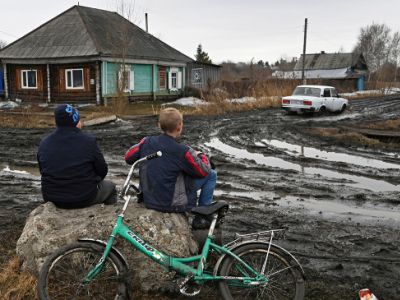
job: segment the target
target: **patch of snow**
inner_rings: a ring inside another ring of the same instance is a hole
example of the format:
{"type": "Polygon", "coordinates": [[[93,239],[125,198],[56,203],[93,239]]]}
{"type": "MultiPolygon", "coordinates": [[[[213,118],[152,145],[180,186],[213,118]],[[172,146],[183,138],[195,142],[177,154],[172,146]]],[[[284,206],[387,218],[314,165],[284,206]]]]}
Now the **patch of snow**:
{"type": "Polygon", "coordinates": [[[240,98],[228,99],[226,101],[233,103],[239,103],[239,104],[251,102],[258,100],[254,97],[244,97],[240,98]]]}
{"type": "Polygon", "coordinates": [[[175,100],[177,101],[170,102],[163,104],[163,106],[170,105],[190,106],[193,106],[207,105],[209,104],[205,101],[194,97],[184,97],[182,98],[175,100]]]}
{"type": "Polygon", "coordinates": [[[11,101],[1,101],[0,104],[0,109],[13,109],[19,107],[19,104],[15,102],[11,101]]]}
{"type": "Polygon", "coordinates": [[[358,91],[350,93],[340,93],[340,96],[347,97],[352,97],[362,95],[370,94],[377,95],[381,95],[383,94],[388,95],[400,93],[400,88],[386,88],[384,89],[372,90],[368,90],[358,91]]]}
{"type": "Polygon", "coordinates": [[[8,167],[10,166],[6,166],[2,171],[4,172],[18,174],[25,174],[23,175],[29,174],[28,172],[19,170],[12,170],[8,167]]]}

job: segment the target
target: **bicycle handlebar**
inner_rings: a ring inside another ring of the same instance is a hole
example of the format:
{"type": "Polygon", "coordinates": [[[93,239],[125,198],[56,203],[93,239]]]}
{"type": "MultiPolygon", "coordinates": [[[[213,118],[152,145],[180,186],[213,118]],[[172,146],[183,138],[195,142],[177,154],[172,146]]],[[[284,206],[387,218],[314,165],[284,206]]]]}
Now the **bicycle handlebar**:
{"type": "Polygon", "coordinates": [[[162,152],[160,151],[156,151],[158,152],[153,153],[142,158],[136,161],[132,166],[129,172],[122,189],[122,195],[125,196],[129,188],[129,183],[131,178],[133,174],[133,172],[136,166],[137,165],[146,160],[151,160],[162,156],[162,152]]]}
{"type": "Polygon", "coordinates": [[[160,151],[158,151],[145,157],[147,161],[148,160],[149,160],[160,157],[162,156],[162,152],[160,151]]]}

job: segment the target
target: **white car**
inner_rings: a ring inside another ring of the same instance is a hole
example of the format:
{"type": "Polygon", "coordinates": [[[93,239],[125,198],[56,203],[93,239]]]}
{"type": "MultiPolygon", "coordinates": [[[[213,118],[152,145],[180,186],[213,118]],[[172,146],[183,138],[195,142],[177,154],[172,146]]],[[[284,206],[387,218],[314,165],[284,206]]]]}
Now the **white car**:
{"type": "Polygon", "coordinates": [[[311,113],[318,112],[323,113],[327,111],[334,112],[343,112],[348,106],[348,100],[340,97],[339,96],[335,88],[330,86],[316,85],[301,85],[296,87],[292,95],[293,96],[287,96],[282,98],[282,109],[287,111],[290,113],[296,113],[300,112],[307,113],[311,113]]]}

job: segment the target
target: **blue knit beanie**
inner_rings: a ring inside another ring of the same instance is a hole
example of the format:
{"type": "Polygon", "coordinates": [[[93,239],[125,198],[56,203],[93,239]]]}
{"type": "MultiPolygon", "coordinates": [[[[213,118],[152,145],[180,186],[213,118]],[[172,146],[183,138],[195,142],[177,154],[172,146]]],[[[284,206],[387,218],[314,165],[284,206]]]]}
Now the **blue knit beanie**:
{"type": "Polygon", "coordinates": [[[76,127],[80,119],[79,113],[77,109],[73,108],[71,105],[67,104],[63,104],[58,106],[57,106],[54,112],[55,120],[56,125],[59,127],[76,127]]]}

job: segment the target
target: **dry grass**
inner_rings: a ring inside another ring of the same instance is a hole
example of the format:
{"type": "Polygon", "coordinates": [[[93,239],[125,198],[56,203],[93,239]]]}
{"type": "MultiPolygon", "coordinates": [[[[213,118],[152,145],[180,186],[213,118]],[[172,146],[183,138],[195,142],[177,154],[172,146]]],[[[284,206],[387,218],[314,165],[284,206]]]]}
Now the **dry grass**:
{"type": "Polygon", "coordinates": [[[238,82],[225,82],[222,87],[217,87],[202,95],[202,98],[208,102],[208,105],[201,105],[197,106],[193,114],[208,115],[218,115],[232,112],[247,111],[275,107],[279,107],[281,104],[281,97],[286,96],[291,94],[297,83],[292,81],[268,80],[270,81],[238,82]],[[242,103],[235,101],[228,101],[227,99],[243,98],[244,97],[250,97],[254,99],[242,103]]]}
{"type": "Polygon", "coordinates": [[[343,143],[344,144],[359,144],[365,146],[374,146],[380,144],[380,141],[375,139],[369,138],[359,133],[355,132],[343,132],[342,130],[335,128],[315,128],[310,131],[318,136],[332,138],[343,143]]]}
{"type": "Polygon", "coordinates": [[[396,119],[392,120],[389,120],[372,123],[365,125],[366,128],[382,130],[388,130],[393,131],[400,130],[400,119],[396,119]]]}
{"type": "Polygon", "coordinates": [[[15,113],[0,112],[0,127],[13,128],[46,128],[51,127],[55,125],[54,121],[54,117],[50,115],[37,115],[26,111],[19,113],[15,113]]]}
{"type": "Polygon", "coordinates": [[[0,271],[0,299],[5,300],[33,300],[37,299],[36,290],[36,286],[37,282],[36,277],[31,274],[27,272],[20,271],[20,261],[17,257],[13,257],[0,271]]]}

